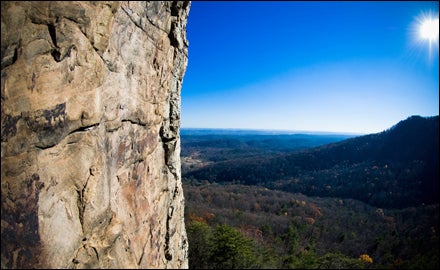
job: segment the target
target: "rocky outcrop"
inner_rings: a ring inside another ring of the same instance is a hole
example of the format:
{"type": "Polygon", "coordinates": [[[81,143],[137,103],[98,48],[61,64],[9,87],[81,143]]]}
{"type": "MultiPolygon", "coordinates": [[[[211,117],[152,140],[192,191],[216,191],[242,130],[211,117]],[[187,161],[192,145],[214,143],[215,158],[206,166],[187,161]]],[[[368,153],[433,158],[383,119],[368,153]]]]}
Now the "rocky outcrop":
{"type": "Polygon", "coordinates": [[[1,1],[1,248],[1,268],[188,268],[187,239],[183,220],[184,202],[180,173],[180,91],[187,62],[186,22],[190,6],[189,1],[139,2],[84,1],[46,2],[19,2],[1,1]]]}

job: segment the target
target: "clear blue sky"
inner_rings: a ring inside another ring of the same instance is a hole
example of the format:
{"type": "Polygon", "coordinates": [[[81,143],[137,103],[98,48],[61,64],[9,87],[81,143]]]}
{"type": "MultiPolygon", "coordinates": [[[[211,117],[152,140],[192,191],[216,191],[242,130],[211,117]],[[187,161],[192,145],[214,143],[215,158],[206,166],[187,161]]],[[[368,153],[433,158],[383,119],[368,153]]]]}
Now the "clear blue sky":
{"type": "Polygon", "coordinates": [[[380,132],[412,115],[431,116],[439,114],[439,64],[438,43],[420,39],[418,30],[421,19],[430,15],[438,18],[438,2],[408,1],[325,2],[267,1],[192,1],[187,26],[187,36],[189,43],[189,61],[182,88],[182,128],[225,128],[294,130],[367,133],[380,132]]]}

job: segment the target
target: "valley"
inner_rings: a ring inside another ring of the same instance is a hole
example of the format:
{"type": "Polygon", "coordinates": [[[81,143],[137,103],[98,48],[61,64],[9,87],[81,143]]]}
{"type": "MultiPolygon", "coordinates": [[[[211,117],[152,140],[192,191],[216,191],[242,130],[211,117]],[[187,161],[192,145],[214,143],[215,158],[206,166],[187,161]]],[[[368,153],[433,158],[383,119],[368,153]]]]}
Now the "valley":
{"type": "Polygon", "coordinates": [[[415,268],[435,268],[438,264],[438,224],[439,220],[438,187],[438,117],[425,118],[413,116],[380,133],[367,135],[255,134],[216,134],[212,131],[208,134],[182,132],[182,173],[186,203],[185,218],[189,241],[190,268],[415,268]],[[243,237],[241,248],[247,250],[247,259],[242,257],[243,250],[218,251],[217,247],[229,238],[218,238],[218,230],[225,227],[243,237]]]}

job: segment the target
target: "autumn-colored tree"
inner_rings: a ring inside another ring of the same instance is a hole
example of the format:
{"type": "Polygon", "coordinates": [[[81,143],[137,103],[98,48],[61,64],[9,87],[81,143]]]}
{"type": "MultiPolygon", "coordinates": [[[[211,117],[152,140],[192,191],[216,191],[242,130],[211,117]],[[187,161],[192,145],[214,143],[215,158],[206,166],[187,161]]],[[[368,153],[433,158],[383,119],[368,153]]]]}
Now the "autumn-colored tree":
{"type": "Polygon", "coordinates": [[[359,257],[360,260],[368,263],[373,263],[373,259],[367,254],[361,254],[359,257]]]}

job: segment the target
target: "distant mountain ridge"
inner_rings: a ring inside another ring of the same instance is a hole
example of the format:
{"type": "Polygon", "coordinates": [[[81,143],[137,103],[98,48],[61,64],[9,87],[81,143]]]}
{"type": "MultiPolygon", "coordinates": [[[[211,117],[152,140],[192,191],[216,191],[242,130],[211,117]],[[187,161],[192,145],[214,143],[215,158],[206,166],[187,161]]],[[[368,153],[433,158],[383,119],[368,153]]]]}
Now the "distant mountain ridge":
{"type": "Polygon", "coordinates": [[[214,182],[237,183],[252,185],[259,185],[291,192],[299,192],[311,196],[336,197],[357,199],[378,207],[388,207],[399,208],[423,204],[438,203],[439,195],[439,116],[426,117],[412,116],[383,132],[356,137],[339,142],[301,151],[266,157],[248,158],[219,162],[187,173],[182,177],[200,180],[206,180],[214,182]]]}

